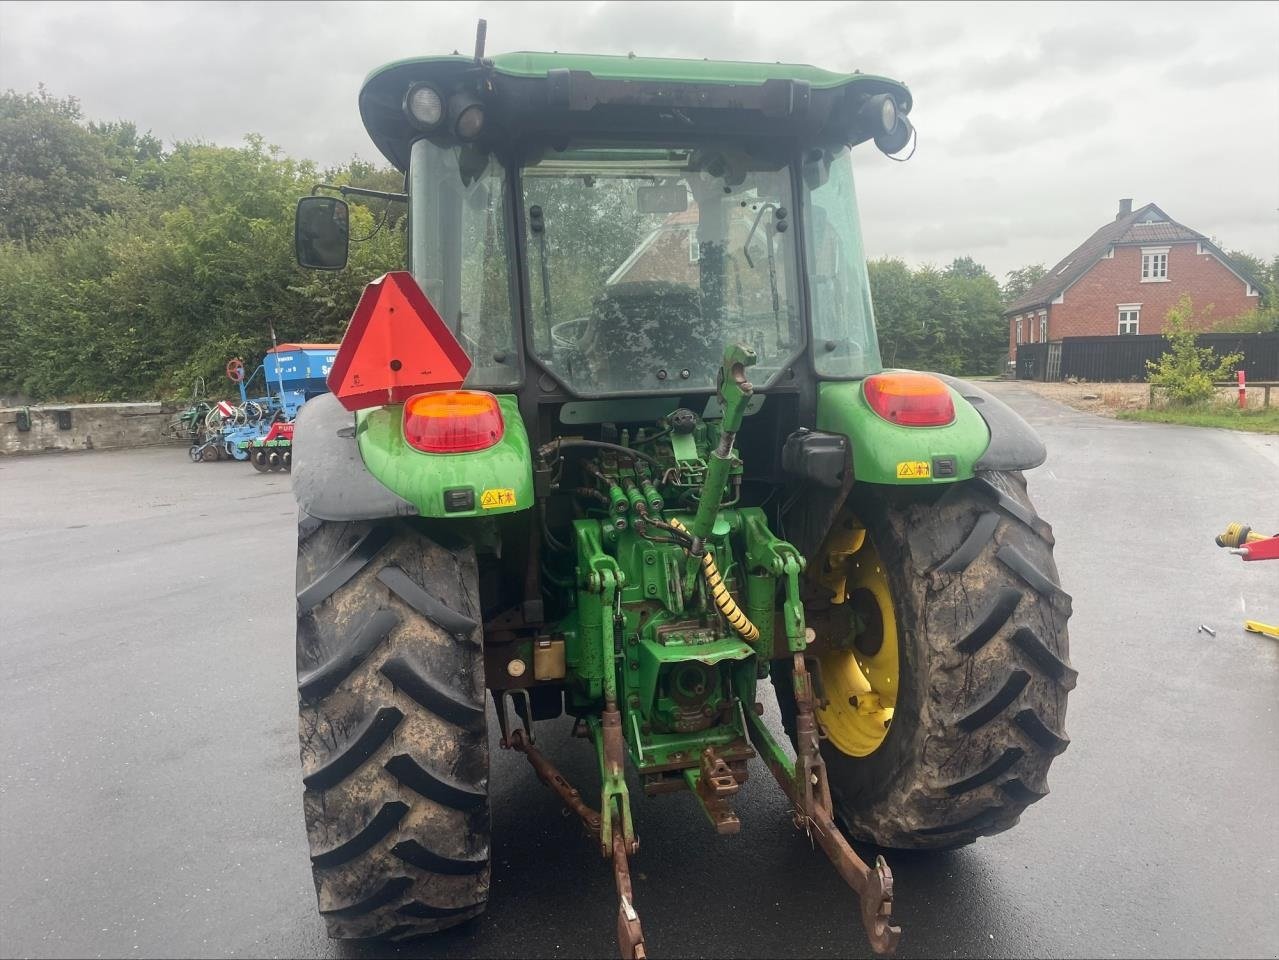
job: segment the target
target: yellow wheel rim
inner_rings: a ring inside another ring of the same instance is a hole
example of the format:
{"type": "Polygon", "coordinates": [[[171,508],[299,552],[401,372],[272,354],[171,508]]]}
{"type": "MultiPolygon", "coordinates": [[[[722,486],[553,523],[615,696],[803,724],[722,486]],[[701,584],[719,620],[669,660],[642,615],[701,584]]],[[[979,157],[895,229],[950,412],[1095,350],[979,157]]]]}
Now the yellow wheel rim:
{"type": "Polygon", "coordinates": [[[897,700],[900,680],[897,624],[887,578],[874,545],[867,536],[852,554],[828,555],[828,567],[838,565],[847,576],[843,603],[832,608],[832,633],[819,656],[825,705],[816,716],[829,741],[846,756],[866,757],[880,747],[888,732],[897,700]]]}

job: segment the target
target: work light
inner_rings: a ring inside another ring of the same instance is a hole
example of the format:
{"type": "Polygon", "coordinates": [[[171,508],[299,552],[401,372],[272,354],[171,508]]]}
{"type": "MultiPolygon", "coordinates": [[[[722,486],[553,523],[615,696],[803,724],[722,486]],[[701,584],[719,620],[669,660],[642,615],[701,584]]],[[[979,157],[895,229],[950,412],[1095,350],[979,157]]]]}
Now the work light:
{"type": "Polygon", "coordinates": [[[898,122],[898,107],[893,97],[889,94],[880,94],[869,98],[863,103],[858,112],[861,124],[871,138],[879,137],[894,130],[898,122]]]}
{"type": "Polygon", "coordinates": [[[444,105],[442,97],[433,87],[423,84],[415,84],[409,88],[404,101],[404,111],[416,125],[425,130],[432,130],[440,124],[444,115],[444,105]]]}
{"type": "Polygon", "coordinates": [[[449,103],[449,113],[452,118],[453,132],[458,139],[464,141],[474,140],[480,133],[484,123],[484,107],[477,97],[467,92],[458,92],[451,97],[449,103]]]}
{"type": "Polygon", "coordinates": [[[892,131],[896,125],[897,119],[897,109],[896,104],[891,96],[884,96],[881,108],[881,119],[882,131],[886,133],[892,131]]]}

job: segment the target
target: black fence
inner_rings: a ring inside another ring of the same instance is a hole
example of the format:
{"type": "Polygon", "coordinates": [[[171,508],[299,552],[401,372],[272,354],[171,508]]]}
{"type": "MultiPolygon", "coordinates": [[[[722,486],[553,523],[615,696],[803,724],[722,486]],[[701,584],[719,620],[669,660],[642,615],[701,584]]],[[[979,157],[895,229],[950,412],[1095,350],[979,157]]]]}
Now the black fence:
{"type": "MultiPolygon", "coordinates": [[[[1019,345],[1016,351],[1017,379],[1060,380],[1071,378],[1096,382],[1139,382],[1147,379],[1147,362],[1156,360],[1169,349],[1168,341],[1161,335],[1068,337],[1056,342],[1019,345]]],[[[1239,367],[1244,370],[1249,380],[1266,381],[1279,380],[1279,333],[1244,334],[1234,333],[1199,334],[1197,346],[1211,348],[1220,356],[1238,352],[1244,355],[1239,367]]]]}

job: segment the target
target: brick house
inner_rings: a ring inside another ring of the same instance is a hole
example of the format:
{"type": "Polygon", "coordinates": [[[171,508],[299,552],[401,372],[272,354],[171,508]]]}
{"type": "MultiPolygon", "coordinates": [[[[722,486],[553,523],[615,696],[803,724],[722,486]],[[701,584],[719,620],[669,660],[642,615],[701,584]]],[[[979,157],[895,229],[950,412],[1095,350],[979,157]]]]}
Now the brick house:
{"type": "Polygon", "coordinates": [[[1015,358],[1017,344],[1058,341],[1065,337],[1161,333],[1166,314],[1183,294],[1190,295],[1197,313],[1211,306],[1214,319],[1231,318],[1259,307],[1259,289],[1207,237],[1175,221],[1152,202],[1133,212],[1131,199],[1123,199],[1115,220],[1102,226],[1003,311],[1009,326],[1009,357],[1015,358]]]}

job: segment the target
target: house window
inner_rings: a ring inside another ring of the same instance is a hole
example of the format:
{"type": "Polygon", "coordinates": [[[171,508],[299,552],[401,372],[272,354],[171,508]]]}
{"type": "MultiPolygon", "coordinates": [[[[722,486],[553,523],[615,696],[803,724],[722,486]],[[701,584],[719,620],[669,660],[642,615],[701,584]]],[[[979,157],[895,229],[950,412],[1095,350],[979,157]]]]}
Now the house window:
{"type": "Polygon", "coordinates": [[[1023,320],[1021,316],[1018,316],[1015,321],[1016,341],[1017,346],[1023,344],[1023,320]]]}
{"type": "Polygon", "coordinates": [[[698,263],[700,260],[700,245],[696,228],[690,228],[688,232],[688,254],[690,263],[698,263]]]}
{"type": "Polygon", "coordinates": [[[1142,263],[1141,282],[1168,282],[1168,247],[1162,248],[1142,248],[1142,263]]]}
{"type": "Polygon", "coordinates": [[[1139,326],[1140,304],[1119,305],[1118,312],[1118,335],[1135,335],[1139,333],[1139,326]]]}
{"type": "Polygon", "coordinates": [[[1039,317],[1040,342],[1048,342],[1048,316],[1046,311],[1040,311],[1039,317]]]}

